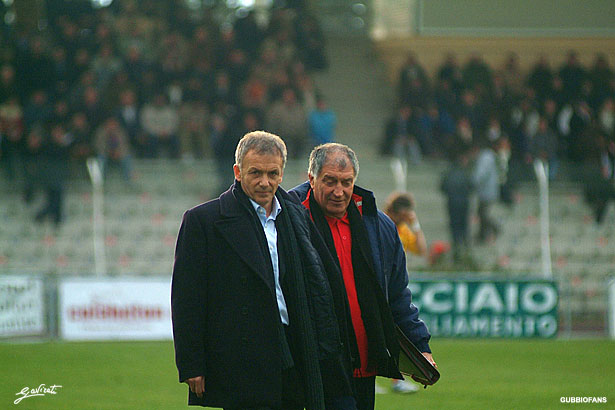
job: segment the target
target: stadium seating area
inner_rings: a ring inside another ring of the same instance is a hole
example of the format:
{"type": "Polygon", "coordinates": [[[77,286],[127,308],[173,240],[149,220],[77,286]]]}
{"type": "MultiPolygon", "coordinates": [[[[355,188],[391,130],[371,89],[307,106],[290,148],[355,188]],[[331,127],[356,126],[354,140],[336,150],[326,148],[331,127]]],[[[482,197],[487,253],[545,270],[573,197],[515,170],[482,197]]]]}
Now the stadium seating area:
{"type": "MultiPolygon", "coordinates": [[[[577,51],[579,59],[586,68],[590,67],[598,53],[613,49],[614,39],[549,39],[435,38],[417,37],[372,44],[363,39],[328,39],[329,70],[324,70],[325,60],[317,67],[308,67],[316,59],[300,53],[308,70],[299,76],[308,85],[314,77],[314,89],[306,89],[303,103],[306,107],[312,92],[324,92],[339,116],[338,140],[353,147],[362,159],[359,184],[374,190],[380,206],[394,188],[389,159],[376,153],[386,116],[397,103],[398,95],[392,96],[399,80],[400,68],[411,50],[432,78],[448,52],[453,51],[462,63],[474,54],[479,54],[492,69],[500,68],[512,52],[518,57],[519,71],[526,74],[541,55],[548,56],[553,67],[560,66],[569,50],[577,51]]],[[[217,195],[218,181],[214,145],[192,155],[182,150],[182,159],[146,159],[135,147],[134,184],[127,184],[118,170],[112,170],[104,186],[104,221],[102,239],[104,244],[106,272],[109,276],[138,275],[171,276],[174,246],[182,214],[186,209],[217,195]]],[[[93,221],[93,192],[85,168],[81,162],[85,154],[73,163],[66,194],[64,223],[35,223],[34,217],[43,199],[40,191],[30,205],[23,203],[21,179],[9,180],[0,175],[0,274],[27,274],[88,276],[96,273],[93,221]]],[[[551,251],[553,277],[560,281],[562,329],[578,331],[604,331],[606,310],[606,283],[615,273],[615,209],[608,209],[602,225],[596,225],[591,210],[585,202],[582,184],[559,176],[552,182],[550,194],[551,251]]],[[[472,258],[464,264],[454,264],[448,254],[436,266],[416,257],[407,259],[411,275],[429,275],[492,272],[503,277],[520,276],[541,277],[540,229],[537,187],[531,175],[526,175],[519,181],[513,206],[497,205],[493,210],[501,226],[501,232],[496,241],[472,245],[472,258]]],[[[426,155],[426,161],[410,167],[407,185],[417,201],[417,212],[429,243],[449,240],[447,217],[443,197],[438,188],[446,164],[440,155],[426,155]]],[[[516,108],[522,97],[511,106],[502,98],[502,125],[510,127],[511,111],[523,117],[516,126],[520,130],[541,111],[535,105],[529,113],[516,108]]],[[[290,160],[286,170],[283,186],[288,189],[306,179],[304,160],[290,160]]],[[[208,145],[214,140],[218,94],[205,94],[212,120],[200,134],[208,145]]],[[[236,139],[244,130],[239,117],[227,117],[228,135],[236,139]]],[[[99,51],[101,41],[94,41],[100,34],[104,40],[105,29],[89,37],[92,65],[99,51]]],[[[139,88],[139,105],[146,103],[159,87],[143,91],[139,88]]],[[[59,18],[60,27],[71,32],[73,24],[59,18]]],[[[265,127],[264,117],[268,107],[262,107],[258,128],[265,127]]],[[[27,66],[29,61],[16,59],[13,69],[27,66]]],[[[418,107],[431,102],[421,92],[418,107]]],[[[119,30],[125,14],[115,11],[119,30]]],[[[477,232],[477,221],[472,219],[472,234],[477,232]]],[[[172,43],[174,33],[168,33],[168,45],[172,43]]],[[[94,109],[89,113],[97,117],[101,111],[94,109]]],[[[599,118],[597,103],[592,116],[599,118]]],[[[95,18],[110,17],[100,11],[95,18]]],[[[71,109],[83,106],[80,99],[71,109]]],[[[318,34],[317,27],[305,27],[318,34]]],[[[612,52],[605,57],[612,64],[612,52]]],[[[111,89],[123,87],[111,82],[111,89]]],[[[277,86],[271,89],[279,98],[277,86]]],[[[290,80],[281,75],[282,84],[290,80]]],[[[116,92],[106,98],[117,99],[116,92]]],[[[477,136],[486,131],[477,128],[477,136]]]]}

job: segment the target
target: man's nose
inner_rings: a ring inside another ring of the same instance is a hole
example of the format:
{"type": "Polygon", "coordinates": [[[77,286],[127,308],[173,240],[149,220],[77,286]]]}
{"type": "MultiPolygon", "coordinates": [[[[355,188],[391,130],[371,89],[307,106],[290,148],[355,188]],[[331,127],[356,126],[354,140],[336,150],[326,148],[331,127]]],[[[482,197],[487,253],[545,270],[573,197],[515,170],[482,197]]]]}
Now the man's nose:
{"type": "Polygon", "coordinates": [[[268,177],[269,176],[263,175],[259,180],[259,185],[263,187],[267,187],[270,185],[270,181],[268,177]]]}
{"type": "Polygon", "coordinates": [[[339,197],[343,196],[344,191],[342,186],[340,185],[342,184],[337,184],[335,187],[333,192],[334,196],[339,197]]]}

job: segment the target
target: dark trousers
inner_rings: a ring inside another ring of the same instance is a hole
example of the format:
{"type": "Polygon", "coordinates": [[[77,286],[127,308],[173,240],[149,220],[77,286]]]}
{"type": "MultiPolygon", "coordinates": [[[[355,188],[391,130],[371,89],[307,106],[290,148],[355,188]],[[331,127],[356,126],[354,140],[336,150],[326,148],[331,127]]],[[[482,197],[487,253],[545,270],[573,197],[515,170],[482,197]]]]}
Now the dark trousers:
{"type": "Polygon", "coordinates": [[[603,221],[606,214],[607,208],[610,200],[615,200],[615,188],[611,185],[607,183],[601,185],[602,190],[596,196],[593,200],[594,216],[596,224],[602,224],[603,221]]]}
{"type": "Polygon", "coordinates": [[[35,192],[39,184],[39,173],[38,164],[36,160],[31,159],[27,159],[24,163],[24,183],[23,198],[26,203],[30,204],[34,198],[35,192]]]}
{"type": "Polygon", "coordinates": [[[46,203],[42,209],[37,213],[36,218],[36,222],[42,222],[48,215],[52,218],[55,225],[59,225],[62,221],[63,193],[63,188],[55,186],[53,187],[47,187],[47,194],[46,203]]]}
{"type": "Polygon", "coordinates": [[[479,225],[479,241],[485,241],[491,235],[496,236],[499,231],[499,227],[491,217],[490,214],[490,209],[491,203],[484,201],[479,201],[478,211],[479,225]]]}
{"type": "Polygon", "coordinates": [[[468,220],[469,208],[468,204],[464,202],[464,203],[454,205],[450,204],[448,208],[449,216],[449,222],[452,238],[454,244],[463,246],[467,244],[468,232],[468,220]]]}
{"type": "Polygon", "coordinates": [[[469,205],[467,201],[460,201],[456,203],[449,201],[448,205],[449,221],[449,225],[451,233],[453,257],[455,262],[459,262],[467,251],[469,231],[468,223],[469,217],[469,205]]]}
{"type": "Polygon", "coordinates": [[[354,385],[355,389],[355,399],[357,403],[357,410],[374,410],[375,404],[375,384],[376,376],[371,377],[353,378],[354,385]]]}

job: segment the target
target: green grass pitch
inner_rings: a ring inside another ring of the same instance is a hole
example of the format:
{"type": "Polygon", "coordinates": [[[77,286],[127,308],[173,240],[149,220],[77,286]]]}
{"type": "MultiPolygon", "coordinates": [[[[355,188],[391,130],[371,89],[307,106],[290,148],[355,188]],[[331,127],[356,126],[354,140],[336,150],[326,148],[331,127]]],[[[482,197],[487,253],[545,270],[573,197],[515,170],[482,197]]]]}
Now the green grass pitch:
{"type": "MultiPolygon", "coordinates": [[[[437,385],[410,395],[402,395],[387,393],[377,395],[377,410],[436,409],[536,409],[585,408],[598,409],[615,408],[615,342],[604,340],[446,340],[432,340],[432,347],[442,375],[437,385]],[[607,404],[562,404],[560,397],[607,397],[607,404]]],[[[173,358],[172,342],[89,342],[79,343],[53,342],[16,344],[0,343],[0,409],[69,409],[73,410],[104,409],[149,410],[186,409],[186,386],[178,383],[173,358]],[[34,388],[40,385],[61,385],[56,394],[24,398],[19,404],[12,404],[24,387],[34,388]]],[[[390,384],[388,380],[379,379],[378,383],[388,391],[390,384]]]]}

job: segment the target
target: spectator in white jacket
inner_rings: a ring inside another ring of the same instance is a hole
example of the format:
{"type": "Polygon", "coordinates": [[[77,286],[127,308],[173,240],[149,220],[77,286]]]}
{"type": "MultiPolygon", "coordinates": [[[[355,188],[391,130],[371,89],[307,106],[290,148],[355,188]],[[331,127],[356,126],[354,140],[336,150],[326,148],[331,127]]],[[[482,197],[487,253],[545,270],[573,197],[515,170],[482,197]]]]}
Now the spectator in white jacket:
{"type": "Polygon", "coordinates": [[[500,183],[500,178],[496,152],[503,143],[503,139],[500,138],[494,141],[487,141],[484,146],[480,151],[474,168],[473,179],[474,184],[478,198],[478,208],[479,228],[478,239],[480,243],[495,238],[499,231],[499,227],[490,214],[492,204],[498,200],[499,196],[500,183]]]}
{"type": "Polygon", "coordinates": [[[167,97],[162,92],[154,96],[153,101],[144,105],[141,111],[141,124],[145,135],[143,142],[146,157],[155,158],[159,157],[162,149],[166,150],[170,158],[179,158],[180,152],[180,146],[178,134],[179,124],[179,114],[177,108],[167,102],[167,97]]]}

